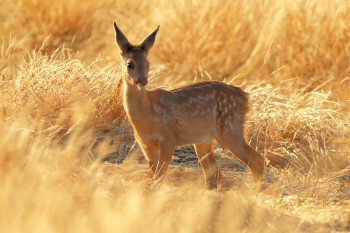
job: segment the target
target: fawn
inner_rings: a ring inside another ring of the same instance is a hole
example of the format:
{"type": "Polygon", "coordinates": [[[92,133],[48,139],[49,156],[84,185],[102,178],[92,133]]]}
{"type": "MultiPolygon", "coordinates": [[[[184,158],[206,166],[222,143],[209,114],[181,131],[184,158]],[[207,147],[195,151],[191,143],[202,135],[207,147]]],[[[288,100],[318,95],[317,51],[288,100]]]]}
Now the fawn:
{"type": "Polygon", "coordinates": [[[205,183],[209,189],[216,188],[220,177],[220,173],[213,153],[214,139],[222,146],[228,149],[250,168],[254,181],[261,183],[264,167],[264,158],[247,144],[244,137],[244,121],[245,115],[248,110],[248,95],[239,88],[217,81],[197,83],[170,91],[159,89],[148,91],[144,88],[148,82],[149,63],[147,59],[148,54],[154,43],[159,27],[151,33],[138,45],[131,45],[114,21],[114,26],[116,34],[116,42],[120,50],[125,72],[123,76],[123,104],[128,118],[133,126],[135,137],[140,146],[151,169],[155,179],[161,178],[166,172],[176,146],[193,144],[200,163],[204,171],[205,183]]]}

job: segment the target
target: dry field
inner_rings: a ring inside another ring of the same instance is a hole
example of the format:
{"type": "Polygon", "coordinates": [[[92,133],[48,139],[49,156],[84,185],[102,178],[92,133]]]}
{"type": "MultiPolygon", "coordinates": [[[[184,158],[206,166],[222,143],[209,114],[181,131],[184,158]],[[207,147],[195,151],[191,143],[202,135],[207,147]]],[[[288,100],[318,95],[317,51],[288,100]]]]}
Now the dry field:
{"type": "Polygon", "coordinates": [[[235,0],[231,1],[191,0],[132,0],[128,1],[116,0],[0,0],[0,232],[182,232],[346,232],[350,230],[350,2],[343,0],[235,0]],[[131,41],[137,42],[159,25],[160,29],[149,57],[151,65],[149,90],[156,87],[172,88],[202,80],[220,80],[241,87],[250,93],[250,110],[246,124],[249,144],[266,157],[280,160],[285,166],[268,166],[264,175],[264,189],[256,193],[249,169],[219,146],[216,150],[216,156],[224,177],[218,191],[205,190],[202,171],[191,146],[178,149],[165,179],[158,184],[149,178],[149,170],[137,146],[130,149],[135,141],[121,104],[121,72],[118,50],[115,44],[113,21],[117,21],[118,25],[131,41]]]}

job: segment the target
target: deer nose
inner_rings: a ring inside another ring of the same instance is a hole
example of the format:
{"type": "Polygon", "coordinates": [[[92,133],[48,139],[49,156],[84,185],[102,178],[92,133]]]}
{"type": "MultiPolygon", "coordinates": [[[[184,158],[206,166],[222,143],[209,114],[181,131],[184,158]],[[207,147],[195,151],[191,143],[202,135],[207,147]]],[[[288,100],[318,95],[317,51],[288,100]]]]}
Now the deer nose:
{"type": "Polygon", "coordinates": [[[135,81],[136,86],[137,85],[146,86],[148,82],[147,77],[141,77],[139,78],[135,81]]]}

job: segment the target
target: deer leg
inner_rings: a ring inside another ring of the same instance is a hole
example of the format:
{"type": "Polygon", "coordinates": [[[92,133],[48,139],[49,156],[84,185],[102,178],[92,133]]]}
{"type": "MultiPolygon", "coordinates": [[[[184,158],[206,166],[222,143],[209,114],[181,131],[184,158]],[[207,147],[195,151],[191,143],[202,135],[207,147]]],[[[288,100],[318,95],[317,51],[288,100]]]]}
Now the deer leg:
{"type": "Polygon", "coordinates": [[[145,156],[148,161],[150,167],[153,174],[153,178],[156,180],[162,178],[165,174],[167,170],[169,164],[172,158],[173,153],[175,147],[170,145],[164,144],[160,144],[159,146],[149,147],[143,149],[145,153],[145,156]]]}
{"type": "Polygon", "coordinates": [[[231,135],[225,135],[219,138],[217,138],[217,142],[222,146],[228,149],[237,157],[248,166],[251,171],[253,176],[253,180],[258,183],[261,183],[264,169],[264,160],[263,156],[258,153],[249,146],[246,142],[244,138],[243,133],[241,134],[234,133],[231,135]]]}
{"type": "Polygon", "coordinates": [[[160,146],[160,156],[155,171],[155,179],[157,179],[162,178],[165,174],[172,159],[172,158],[175,148],[174,146],[163,143],[160,146]]]}
{"type": "Polygon", "coordinates": [[[198,157],[200,163],[203,169],[205,178],[205,182],[206,186],[208,189],[212,189],[217,188],[217,184],[220,177],[219,170],[214,156],[212,143],[200,143],[194,145],[196,153],[198,157]]]}

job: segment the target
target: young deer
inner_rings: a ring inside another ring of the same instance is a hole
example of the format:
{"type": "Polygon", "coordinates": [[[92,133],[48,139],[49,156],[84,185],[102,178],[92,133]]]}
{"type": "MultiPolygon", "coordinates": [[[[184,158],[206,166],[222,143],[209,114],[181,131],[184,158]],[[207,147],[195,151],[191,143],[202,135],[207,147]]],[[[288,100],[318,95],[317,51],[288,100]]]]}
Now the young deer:
{"type": "Polygon", "coordinates": [[[123,75],[123,102],[125,110],[134,130],[135,136],[149,164],[155,179],[164,176],[171,160],[176,146],[194,144],[197,156],[204,171],[206,186],[211,189],[217,187],[217,183],[220,177],[220,173],[213,153],[214,139],[222,146],[228,149],[249,167],[252,172],[254,180],[260,183],[264,168],[264,158],[247,144],[244,138],[243,127],[245,115],[248,110],[248,99],[247,94],[239,88],[220,82],[201,82],[170,91],[159,89],[148,91],[144,88],[148,82],[149,63],[147,59],[147,55],[154,43],[159,27],[145,38],[139,45],[132,45],[114,22],[117,44],[121,51],[121,55],[125,69],[125,75],[123,75]]]}

